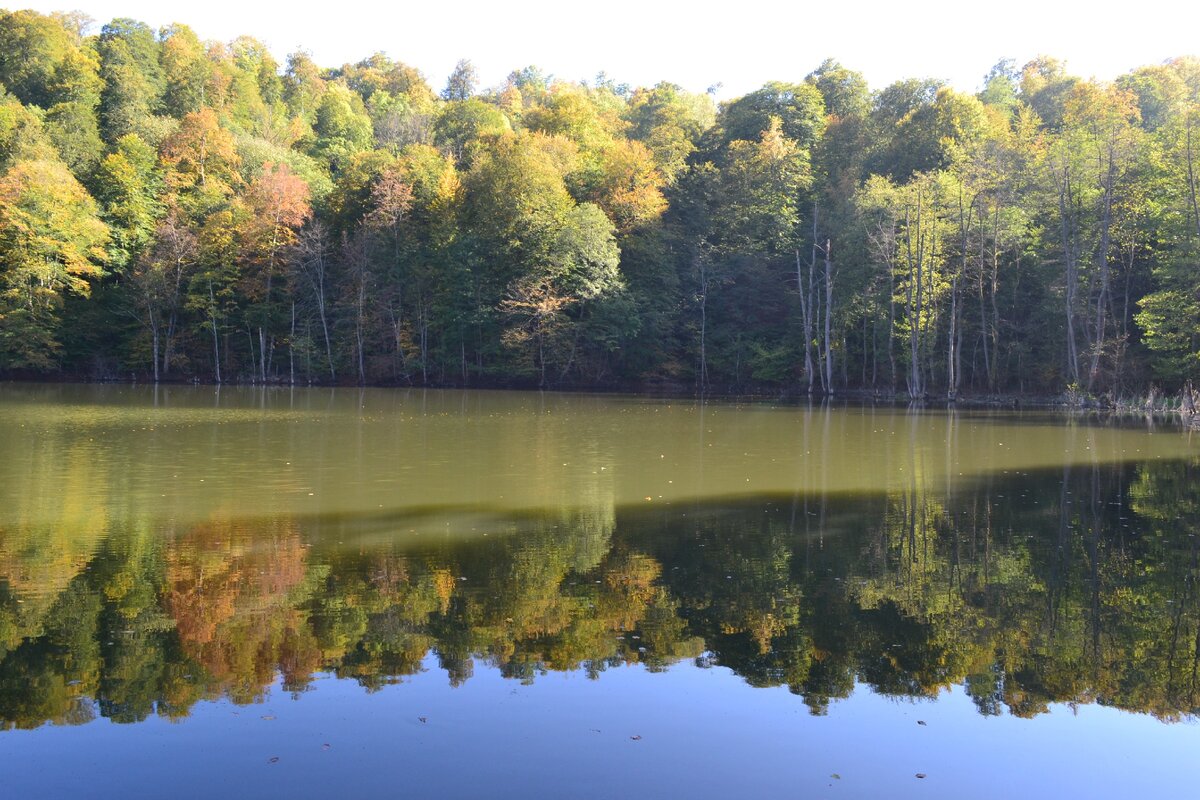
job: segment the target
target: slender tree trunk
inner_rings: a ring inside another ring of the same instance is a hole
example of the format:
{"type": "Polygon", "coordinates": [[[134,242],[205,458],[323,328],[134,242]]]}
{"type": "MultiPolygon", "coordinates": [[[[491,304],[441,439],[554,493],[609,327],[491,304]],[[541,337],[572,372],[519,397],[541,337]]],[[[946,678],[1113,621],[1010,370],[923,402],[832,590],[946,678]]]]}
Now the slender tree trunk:
{"type": "Polygon", "coordinates": [[[291,325],[288,349],[289,351],[289,384],[295,386],[295,380],[294,348],[296,328],[296,305],[294,300],[291,305],[291,325]]]}
{"type": "Polygon", "coordinates": [[[422,378],[423,385],[428,385],[428,302],[422,290],[422,295],[420,299],[418,309],[419,311],[420,351],[422,378]]]}
{"type": "Polygon", "coordinates": [[[960,361],[957,350],[958,324],[958,285],[959,275],[955,274],[952,279],[950,322],[948,341],[947,368],[947,399],[952,402],[956,400],[959,381],[958,365],[960,361]]]}
{"type": "Polygon", "coordinates": [[[356,311],[356,332],[357,362],[360,386],[365,384],[365,364],[364,349],[365,345],[364,326],[365,302],[365,278],[360,276],[357,296],[356,311]]]}
{"type": "Polygon", "coordinates": [[[887,345],[887,355],[889,366],[889,372],[890,392],[893,398],[896,394],[897,386],[897,377],[895,353],[896,292],[895,279],[895,264],[888,263],[888,294],[889,302],[888,327],[886,339],[887,345]]]}
{"type": "Polygon", "coordinates": [[[825,244],[824,252],[825,282],[824,338],[825,356],[826,390],[829,396],[834,395],[833,370],[833,360],[831,344],[831,323],[833,307],[834,283],[833,269],[831,255],[831,241],[827,238],[825,244]]]}
{"type": "Polygon", "coordinates": [[[167,377],[173,356],[175,333],[177,322],[177,315],[175,311],[172,311],[169,318],[165,335],[162,354],[162,377],[167,377]]]}
{"type": "Polygon", "coordinates": [[[951,303],[947,361],[947,399],[953,402],[956,398],[961,378],[961,356],[959,350],[960,339],[959,318],[959,278],[968,276],[969,265],[969,239],[977,196],[973,198],[969,204],[965,204],[961,188],[958,194],[959,216],[959,249],[960,261],[958,270],[951,278],[951,303]]]}
{"type": "Polygon", "coordinates": [[[905,217],[905,236],[909,275],[907,298],[907,312],[909,320],[909,348],[910,352],[909,397],[915,401],[923,396],[920,342],[921,319],[923,311],[925,239],[926,234],[923,223],[923,192],[918,188],[915,226],[916,224],[916,242],[914,243],[912,211],[906,208],[905,217]]]}
{"type": "MultiPolygon", "coordinates": [[[[252,382],[258,382],[259,368],[256,366],[254,348],[254,338],[248,321],[245,329],[247,334],[249,351],[251,362],[251,378],[252,382]]],[[[259,353],[261,364],[261,356],[264,354],[259,353]]]]}
{"type": "Polygon", "coordinates": [[[537,326],[538,357],[540,373],[539,388],[545,388],[546,364],[544,349],[544,333],[542,320],[539,315],[537,326]]]}
{"type": "Polygon", "coordinates": [[[150,317],[150,324],[152,335],[152,350],[153,372],[153,379],[156,385],[159,381],[159,325],[152,308],[149,313],[150,317]]]}
{"type": "Polygon", "coordinates": [[[707,322],[706,317],[707,285],[707,281],[704,281],[704,287],[701,293],[700,314],[701,312],[700,358],[701,366],[700,375],[701,391],[706,390],[708,385],[707,354],[706,349],[706,334],[707,322]]]}
{"type": "MultiPolygon", "coordinates": [[[[980,336],[984,358],[985,378],[989,392],[994,391],[991,378],[992,373],[990,343],[990,327],[985,299],[984,264],[983,254],[981,252],[976,276],[977,294],[979,303],[980,325],[980,336]]],[[[981,249],[983,238],[981,235],[981,249]]]]}
{"type": "MultiPolygon", "coordinates": [[[[1000,247],[998,243],[998,238],[994,238],[993,243],[990,280],[990,296],[992,316],[991,328],[993,356],[989,384],[994,392],[998,386],[1000,351],[1000,326],[998,306],[999,272],[999,261],[1000,247]]],[[[1017,256],[1015,274],[1019,277],[1020,258],[1017,256]]],[[[999,237],[998,228],[994,236],[999,237]]],[[[1014,286],[1018,283],[1014,279],[1014,286]]]]}
{"type": "MultiPolygon", "coordinates": [[[[811,284],[808,291],[805,290],[805,282],[802,269],[799,249],[795,250],[797,282],[800,298],[800,304],[804,341],[804,372],[807,382],[807,393],[812,396],[814,382],[812,350],[812,326],[810,302],[811,292],[811,284]]],[[[814,263],[816,259],[816,247],[814,241],[812,259],[814,263]]],[[[809,269],[810,277],[813,268],[811,263],[809,269]]]]}
{"type": "Polygon", "coordinates": [[[1075,324],[1075,307],[1078,281],[1075,239],[1069,206],[1071,199],[1071,182],[1069,172],[1063,176],[1059,191],[1060,228],[1064,258],[1065,278],[1065,302],[1067,361],[1068,378],[1073,383],[1079,383],[1079,368],[1075,324]]]}
{"type": "Polygon", "coordinates": [[[219,337],[217,328],[216,309],[215,299],[211,283],[209,284],[210,304],[210,323],[213,335],[215,380],[218,385],[222,384],[220,365],[220,358],[219,337]]]}
{"type": "Polygon", "coordinates": [[[1193,118],[1197,109],[1189,108],[1185,115],[1185,156],[1187,169],[1188,191],[1193,221],[1196,229],[1196,235],[1200,238],[1200,201],[1198,201],[1198,183],[1194,160],[1193,131],[1193,118]]]}
{"type": "Polygon", "coordinates": [[[1108,301],[1110,277],[1109,250],[1111,239],[1112,208],[1116,166],[1114,148],[1109,146],[1107,167],[1104,178],[1104,195],[1101,225],[1101,239],[1098,256],[1099,266],[1100,288],[1096,303],[1094,338],[1087,387],[1090,394],[1098,374],[1100,358],[1104,347],[1107,322],[1106,315],[1108,301]]]}

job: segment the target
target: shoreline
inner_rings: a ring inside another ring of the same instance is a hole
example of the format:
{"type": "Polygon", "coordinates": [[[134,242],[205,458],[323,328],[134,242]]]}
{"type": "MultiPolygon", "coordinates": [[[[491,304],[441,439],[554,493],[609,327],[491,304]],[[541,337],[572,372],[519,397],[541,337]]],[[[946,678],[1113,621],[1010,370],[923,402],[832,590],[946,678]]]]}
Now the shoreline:
{"type": "Polygon", "coordinates": [[[517,382],[495,382],[474,384],[312,383],[280,381],[227,381],[218,383],[210,380],[133,380],[83,378],[78,376],[11,376],[0,376],[0,384],[57,384],[131,386],[259,388],[268,389],[356,389],[516,391],[564,394],[622,395],[652,399],[700,399],[736,402],[775,402],[790,405],[875,405],[893,407],[1035,410],[1175,418],[1188,429],[1200,429],[1200,414],[1196,413],[1197,393],[1193,390],[1190,404],[1186,393],[1164,394],[1152,389],[1145,397],[1099,397],[1068,393],[1057,395],[1004,393],[986,394],[961,394],[953,399],[942,396],[929,396],[914,400],[903,393],[857,389],[846,390],[830,395],[783,388],[760,387],[737,391],[711,389],[701,392],[684,384],[670,383],[633,383],[602,385],[559,385],[544,387],[517,382]]]}

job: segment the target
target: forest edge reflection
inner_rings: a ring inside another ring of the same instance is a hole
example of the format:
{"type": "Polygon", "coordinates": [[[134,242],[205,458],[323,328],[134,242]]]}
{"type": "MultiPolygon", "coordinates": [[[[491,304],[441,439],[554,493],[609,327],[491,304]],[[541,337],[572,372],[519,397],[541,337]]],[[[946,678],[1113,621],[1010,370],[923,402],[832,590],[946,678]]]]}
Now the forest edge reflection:
{"type": "Polygon", "coordinates": [[[754,686],[786,686],[818,715],[861,683],[884,695],[925,699],[960,684],[983,715],[1037,716],[1055,702],[1098,703],[1175,722],[1196,715],[1200,636],[1197,465],[1194,461],[1159,461],[986,476],[966,483],[857,495],[812,492],[664,505],[583,507],[493,518],[471,537],[407,535],[386,514],[220,520],[178,527],[113,520],[98,548],[84,559],[64,557],[52,530],[0,528],[0,719],[5,727],[85,723],[98,715],[120,722],[186,715],[198,700],[225,698],[237,704],[260,701],[280,674],[284,690],[300,694],[325,671],[373,690],[418,672],[431,652],[454,686],[470,679],[477,660],[525,682],[548,670],[581,670],[594,677],[614,665],[639,664],[657,672],[683,660],[726,667],[754,686]]]}

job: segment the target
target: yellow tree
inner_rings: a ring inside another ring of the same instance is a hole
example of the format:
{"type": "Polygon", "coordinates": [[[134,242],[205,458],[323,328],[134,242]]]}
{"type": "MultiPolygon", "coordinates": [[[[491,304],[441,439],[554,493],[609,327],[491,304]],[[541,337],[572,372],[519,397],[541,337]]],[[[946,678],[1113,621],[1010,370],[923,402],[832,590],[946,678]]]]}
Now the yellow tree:
{"type": "Polygon", "coordinates": [[[109,230],[99,217],[97,205],[61,161],[44,158],[17,162],[0,179],[0,367],[43,369],[53,368],[60,346],[57,337],[59,315],[66,292],[86,296],[90,293],[89,279],[101,276],[109,230]]]}

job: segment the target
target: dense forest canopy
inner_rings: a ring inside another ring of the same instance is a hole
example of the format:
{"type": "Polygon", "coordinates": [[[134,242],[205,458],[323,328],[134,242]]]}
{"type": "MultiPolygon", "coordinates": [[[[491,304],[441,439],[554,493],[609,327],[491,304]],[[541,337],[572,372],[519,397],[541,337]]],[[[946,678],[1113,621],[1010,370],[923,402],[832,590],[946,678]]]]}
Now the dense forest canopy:
{"type": "Polygon", "coordinates": [[[482,90],[470,61],[462,61],[439,92],[415,69],[381,54],[330,69],[298,51],[281,64],[254,38],[205,43],[181,23],[158,30],[121,18],[98,28],[79,15],[0,11],[0,375],[270,382],[566,386],[668,386],[739,392],[766,388],[831,393],[860,390],[917,397],[1008,392],[1111,394],[1184,386],[1200,366],[1200,59],[1177,58],[1104,82],[1071,76],[1055,59],[997,63],[974,96],[931,80],[905,80],[877,90],[836,61],[723,103],[665,82],[649,88],[557,80],[533,66],[514,71],[502,85],[482,90]]]}

